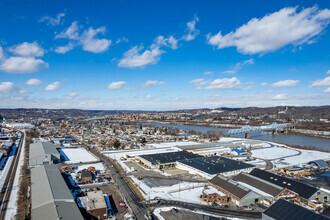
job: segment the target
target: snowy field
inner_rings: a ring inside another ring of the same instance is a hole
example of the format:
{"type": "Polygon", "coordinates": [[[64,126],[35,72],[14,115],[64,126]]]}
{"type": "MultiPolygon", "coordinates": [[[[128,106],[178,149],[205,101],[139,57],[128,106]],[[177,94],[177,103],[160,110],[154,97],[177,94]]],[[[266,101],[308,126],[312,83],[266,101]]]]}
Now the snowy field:
{"type": "Polygon", "coordinates": [[[90,162],[94,162],[98,161],[98,159],[89,153],[86,149],[82,148],[76,148],[72,149],[62,149],[62,150],[67,157],[68,157],[69,161],[65,161],[65,163],[71,163],[69,164],[79,163],[90,162]]]}
{"type": "Polygon", "coordinates": [[[170,147],[183,146],[192,145],[196,145],[201,143],[189,141],[187,142],[174,142],[162,143],[158,143],[148,144],[145,146],[150,147],[157,148],[170,147]]]}
{"type": "Polygon", "coordinates": [[[174,208],[180,210],[189,211],[187,212],[192,212],[203,215],[211,216],[216,218],[223,219],[239,220],[240,218],[229,217],[227,216],[223,216],[211,214],[202,210],[199,210],[195,209],[194,211],[187,209],[186,209],[179,207],[171,206],[169,207],[160,207],[155,209],[153,213],[159,220],[165,220],[163,216],[161,216],[160,212],[166,212],[170,211],[174,208]]]}
{"type": "Polygon", "coordinates": [[[299,152],[298,150],[290,148],[286,148],[281,146],[275,146],[275,147],[252,150],[252,155],[253,157],[265,159],[270,160],[276,159],[278,158],[292,156],[298,154],[299,152]]]}
{"type": "Polygon", "coordinates": [[[200,195],[202,194],[202,190],[203,190],[206,183],[183,182],[169,186],[155,187],[150,187],[142,181],[133,176],[129,176],[142,190],[141,192],[144,197],[146,200],[150,199],[151,200],[157,198],[157,197],[162,199],[178,201],[193,203],[200,204],[208,204],[200,199],[200,195]]]}
{"type": "Polygon", "coordinates": [[[272,143],[270,144],[277,145],[273,147],[254,150],[252,150],[252,156],[258,158],[270,160],[274,165],[274,169],[278,168],[290,166],[295,165],[300,165],[314,160],[321,159],[327,160],[330,159],[330,153],[316,151],[291,148],[281,144],[272,143]]]}

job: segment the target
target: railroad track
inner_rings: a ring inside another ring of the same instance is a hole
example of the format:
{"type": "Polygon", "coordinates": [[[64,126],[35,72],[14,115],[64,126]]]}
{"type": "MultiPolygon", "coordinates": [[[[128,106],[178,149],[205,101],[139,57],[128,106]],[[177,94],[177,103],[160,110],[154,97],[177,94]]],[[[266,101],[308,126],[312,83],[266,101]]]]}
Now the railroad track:
{"type": "Polygon", "coordinates": [[[6,212],[12,189],[15,177],[16,172],[18,165],[19,159],[21,152],[22,144],[24,140],[24,134],[25,133],[21,132],[21,136],[20,141],[18,145],[18,149],[17,150],[16,155],[12,156],[14,157],[10,167],[9,171],[7,175],[3,186],[0,193],[0,219],[5,219],[6,212]]]}

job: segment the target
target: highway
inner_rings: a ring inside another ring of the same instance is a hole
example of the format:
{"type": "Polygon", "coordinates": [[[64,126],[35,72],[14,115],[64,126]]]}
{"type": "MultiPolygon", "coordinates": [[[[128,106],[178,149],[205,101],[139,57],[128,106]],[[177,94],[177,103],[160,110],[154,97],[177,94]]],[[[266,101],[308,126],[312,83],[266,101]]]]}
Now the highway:
{"type": "Polygon", "coordinates": [[[9,200],[14,181],[16,172],[18,165],[19,159],[21,152],[22,145],[24,138],[24,134],[25,133],[21,132],[21,136],[20,141],[18,145],[18,149],[16,153],[13,157],[14,157],[10,167],[9,171],[7,175],[3,186],[0,193],[0,219],[5,219],[7,207],[9,200]]]}

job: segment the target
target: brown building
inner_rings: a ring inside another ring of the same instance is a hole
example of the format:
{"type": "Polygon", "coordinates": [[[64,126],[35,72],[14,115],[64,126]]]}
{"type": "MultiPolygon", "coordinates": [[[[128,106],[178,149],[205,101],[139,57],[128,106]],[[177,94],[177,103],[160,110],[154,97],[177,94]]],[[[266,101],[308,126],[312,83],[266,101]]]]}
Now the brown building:
{"type": "Polygon", "coordinates": [[[91,219],[91,217],[98,219],[107,219],[107,206],[105,201],[104,196],[102,191],[90,191],[92,192],[87,192],[87,196],[79,198],[83,207],[85,211],[85,216],[87,219],[91,219]]]}
{"type": "Polygon", "coordinates": [[[207,186],[209,187],[205,187],[205,188],[202,192],[202,199],[209,202],[219,202],[223,204],[226,204],[228,201],[228,197],[223,193],[215,188],[211,186],[207,186]]]}

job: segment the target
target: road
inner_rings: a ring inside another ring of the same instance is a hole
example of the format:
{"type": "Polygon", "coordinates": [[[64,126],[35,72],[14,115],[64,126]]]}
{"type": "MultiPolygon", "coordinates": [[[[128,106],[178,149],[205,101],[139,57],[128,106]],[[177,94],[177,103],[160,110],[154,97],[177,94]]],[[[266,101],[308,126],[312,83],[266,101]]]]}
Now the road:
{"type": "Polygon", "coordinates": [[[107,167],[110,172],[111,175],[115,182],[116,186],[123,195],[124,198],[126,198],[127,205],[131,208],[132,211],[134,216],[139,220],[145,219],[145,214],[147,214],[148,213],[146,208],[144,204],[140,202],[140,200],[139,199],[131,189],[123,178],[123,177],[119,172],[116,167],[111,161],[110,159],[97,151],[95,149],[84,146],[86,148],[92,153],[103,161],[107,167]]]}
{"type": "Polygon", "coordinates": [[[21,132],[21,136],[20,141],[18,145],[18,149],[16,153],[13,157],[14,157],[10,167],[9,171],[7,175],[3,186],[0,193],[0,219],[5,219],[7,207],[9,202],[10,196],[12,189],[15,177],[16,172],[18,165],[19,159],[21,152],[22,145],[24,138],[24,134],[25,133],[21,132]]]}

